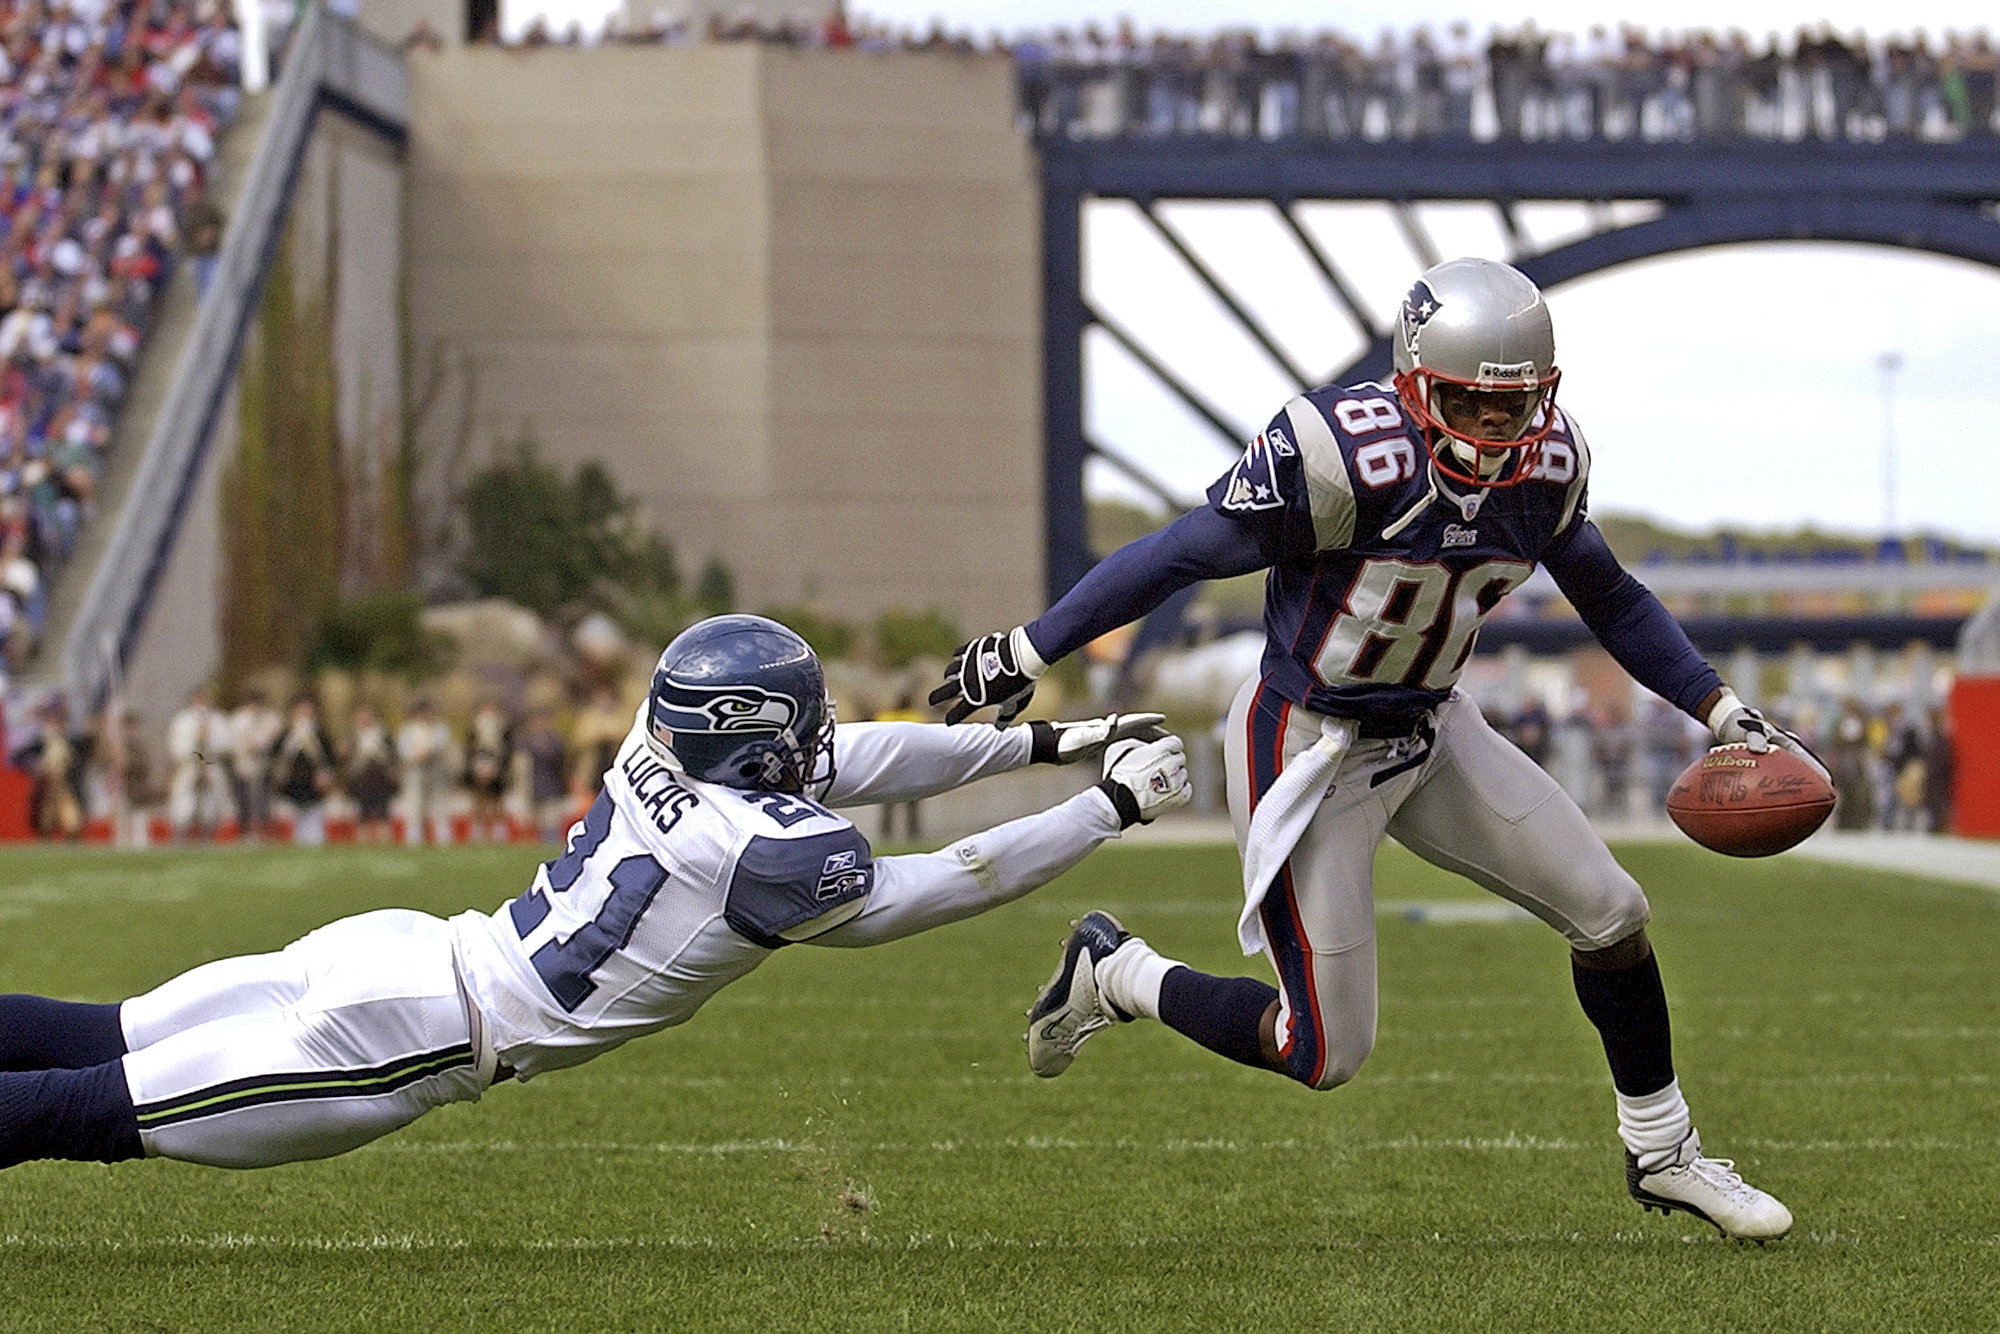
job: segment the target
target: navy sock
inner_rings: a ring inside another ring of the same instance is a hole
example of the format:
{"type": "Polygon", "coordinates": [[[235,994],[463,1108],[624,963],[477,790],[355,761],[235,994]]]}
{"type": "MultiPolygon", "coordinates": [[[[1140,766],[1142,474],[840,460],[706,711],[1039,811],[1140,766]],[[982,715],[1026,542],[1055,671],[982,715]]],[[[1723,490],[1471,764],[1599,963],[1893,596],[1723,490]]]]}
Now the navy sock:
{"type": "Polygon", "coordinates": [[[1223,978],[1200,973],[1183,965],[1169,969],[1162,981],[1159,1010],[1162,1022],[1206,1048],[1239,1063],[1265,1069],[1272,1068],[1262,1050],[1260,1031],[1263,1014],[1278,997],[1276,989],[1256,979],[1244,977],[1223,978]]]}
{"type": "Polygon", "coordinates": [[[1605,970],[1587,968],[1573,962],[1573,982],[1583,1010],[1601,1036],[1617,1092],[1632,1096],[1643,1096],[1664,1089],[1674,1078],[1668,1010],[1656,958],[1649,953],[1643,961],[1629,968],[1605,970]]]}
{"type": "Polygon", "coordinates": [[[84,1070],[51,1070],[0,1073],[0,1169],[35,1159],[52,1158],[79,1161],[114,1162],[144,1156],[137,1121],[120,1060],[112,1060],[84,1070]]]}
{"type": "Polygon", "coordinates": [[[119,1018],[120,1005],[65,1002],[32,995],[0,995],[0,1071],[89,1068],[121,1057],[127,1050],[119,1018]]]}

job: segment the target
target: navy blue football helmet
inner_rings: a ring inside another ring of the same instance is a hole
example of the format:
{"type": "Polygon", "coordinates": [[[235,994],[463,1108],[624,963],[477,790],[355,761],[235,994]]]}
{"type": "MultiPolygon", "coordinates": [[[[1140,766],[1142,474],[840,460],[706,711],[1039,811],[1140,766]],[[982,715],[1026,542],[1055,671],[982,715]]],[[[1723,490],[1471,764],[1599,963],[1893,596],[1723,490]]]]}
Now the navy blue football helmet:
{"type": "Polygon", "coordinates": [[[818,658],[802,638],[782,624],[755,615],[735,614],[706,619],[680,633],[664,651],[654,673],[649,699],[648,744],[665,759],[698,780],[739,789],[802,792],[809,782],[831,783],[834,710],[818,658]]]}

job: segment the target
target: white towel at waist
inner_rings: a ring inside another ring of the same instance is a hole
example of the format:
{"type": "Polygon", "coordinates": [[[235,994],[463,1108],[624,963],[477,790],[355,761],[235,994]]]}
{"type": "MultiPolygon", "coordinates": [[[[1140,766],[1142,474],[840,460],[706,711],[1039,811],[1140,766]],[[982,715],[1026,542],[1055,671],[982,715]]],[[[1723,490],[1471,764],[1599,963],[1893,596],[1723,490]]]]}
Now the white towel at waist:
{"type": "Polygon", "coordinates": [[[1312,747],[1290,762],[1255,806],[1249,825],[1243,856],[1245,902],[1238,924],[1239,941],[1245,955],[1253,955],[1268,947],[1258,910],[1270,886],[1331,787],[1341,760],[1356,739],[1356,724],[1350,719],[1322,718],[1320,737],[1312,747]]]}

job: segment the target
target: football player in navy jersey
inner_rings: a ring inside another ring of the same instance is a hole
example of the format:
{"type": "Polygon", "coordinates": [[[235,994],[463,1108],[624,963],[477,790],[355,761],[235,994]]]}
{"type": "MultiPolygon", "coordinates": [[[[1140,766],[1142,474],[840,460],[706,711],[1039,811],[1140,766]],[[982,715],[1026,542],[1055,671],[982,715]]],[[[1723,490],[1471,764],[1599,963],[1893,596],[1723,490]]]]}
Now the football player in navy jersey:
{"type": "Polygon", "coordinates": [[[336,922],[275,953],[211,961],[121,1004],[80,1004],[24,995],[0,996],[0,1168],[38,1157],[112,1162],[146,1155],[240,1168],[330,1156],[372,1141],[444,1103],[479,1099],[491,1085],[576,1065],[634,1038],[687,1020],[715,993],[791,942],[857,948],[983,913],[1049,882],[1107,839],[1188,799],[1182,743],[1145,714],[1004,730],[894,721],[836,726],[818,658],[799,636],[773,621],[742,615],[712,618],[686,630],[663,652],[649,692],[588,813],[524,892],[493,912],[469,911],[449,920],[389,908],[336,922]],[[1102,758],[1103,780],[1061,804],[925,854],[875,858],[866,839],[833,808],[919,799],[1034,762],[1073,763],[1102,758]]]}
{"type": "Polygon", "coordinates": [[[1594,634],[1635,679],[1706,723],[1720,743],[1805,748],[1731,693],[1656,598],[1621,567],[1586,514],[1590,451],[1575,421],[1558,407],[1552,323],[1539,289],[1521,273],[1499,262],[1463,258],[1432,267],[1412,287],[1398,315],[1393,382],[1321,387],[1290,400],[1209,492],[1207,504],[1108,556],[1038,620],[967,644],[930,698],[955,722],[990,704],[1003,724],[1018,715],[1046,667],[1196,581],[1267,571],[1263,667],[1235,698],[1224,737],[1229,802],[1244,868],[1243,950],[1268,953],[1278,981],[1209,977],[1161,956],[1101,911],[1079,921],[1052,980],[1030,1011],[1029,1060],[1037,1075],[1060,1075],[1087,1036],[1115,1022],[1154,1017],[1219,1054],[1326,1090],[1353,1078],[1375,1043],[1377,1003],[1372,864],[1383,835],[1529,909],[1569,941],[1576,992],[1609,1057],[1630,1192],[1644,1207],[1693,1212],[1730,1236],[1765,1241],[1789,1230],[1791,1213],[1720,1160],[1704,1156],[1673,1068],[1667,1006],[1647,927],[1648,902],[1565,793],[1454,689],[1483,618],[1543,564],[1594,634]]]}

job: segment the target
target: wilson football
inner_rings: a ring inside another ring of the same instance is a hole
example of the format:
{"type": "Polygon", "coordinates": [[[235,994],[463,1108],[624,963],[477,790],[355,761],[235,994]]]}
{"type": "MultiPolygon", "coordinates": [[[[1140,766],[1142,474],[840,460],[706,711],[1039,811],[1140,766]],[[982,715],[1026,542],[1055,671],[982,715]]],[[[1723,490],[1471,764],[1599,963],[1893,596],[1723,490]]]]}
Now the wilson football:
{"type": "Polygon", "coordinates": [[[1744,857],[1768,856],[1791,848],[1816,831],[1835,807],[1835,790],[1815,769],[1798,757],[1775,746],[1760,754],[1739,743],[1712,748],[1689,765],[1675,781],[1664,803],[1669,816],[1680,829],[1701,846],[1729,855],[1744,857]]]}

